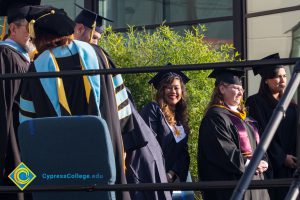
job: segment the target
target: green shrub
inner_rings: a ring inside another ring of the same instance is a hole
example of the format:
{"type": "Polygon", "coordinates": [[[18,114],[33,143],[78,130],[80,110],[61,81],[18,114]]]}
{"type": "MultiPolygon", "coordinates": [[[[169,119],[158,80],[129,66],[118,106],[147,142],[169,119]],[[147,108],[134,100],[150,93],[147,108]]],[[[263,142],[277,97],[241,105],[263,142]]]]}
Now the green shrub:
{"type": "MultiPolygon", "coordinates": [[[[194,27],[190,30],[185,30],[183,35],[178,33],[166,26],[163,25],[152,32],[146,30],[140,31],[135,31],[133,27],[129,27],[128,33],[114,33],[110,27],[107,28],[102,37],[100,44],[110,55],[117,66],[122,67],[155,66],[163,66],[170,62],[173,64],[194,64],[233,61],[236,55],[233,54],[234,49],[232,45],[224,44],[212,44],[205,41],[205,27],[194,27]]],[[[203,113],[210,98],[214,80],[208,79],[207,77],[211,70],[185,71],[191,80],[187,85],[189,100],[189,113],[191,132],[189,139],[189,148],[191,159],[190,169],[194,180],[197,176],[197,154],[198,132],[199,126],[203,113]]],[[[149,73],[133,74],[123,75],[126,85],[132,92],[136,104],[139,109],[144,105],[151,101],[155,91],[151,89],[147,82],[155,74],[149,73]]]]}

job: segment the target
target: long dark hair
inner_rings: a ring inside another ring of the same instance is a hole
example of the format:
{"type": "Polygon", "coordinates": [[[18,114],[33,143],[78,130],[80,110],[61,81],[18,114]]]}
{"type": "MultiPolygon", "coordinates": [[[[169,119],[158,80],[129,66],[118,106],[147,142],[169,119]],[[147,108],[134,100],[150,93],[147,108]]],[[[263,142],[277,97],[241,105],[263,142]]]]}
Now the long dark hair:
{"type": "MultiPolygon", "coordinates": [[[[269,79],[275,78],[279,71],[279,69],[282,69],[280,68],[276,68],[274,72],[276,73],[272,74],[272,76],[262,76],[261,83],[260,81],[259,93],[266,94],[268,94],[269,97],[272,97],[271,89],[270,91],[268,84],[267,86],[266,80],[269,79]]],[[[279,98],[281,98],[283,94],[283,91],[279,93],[279,98]]]]}
{"type": "Polygon", "coordinates": [[[188,119],[187,98],[187,94],[185,85],[182,81],[178,76],[171,76],[162,80],[156,94],[156,101],[159,105],[168,123],[172,126],[176,124],[181,123],[184,128],[185,132],[188,133],[190,132],[190,128],[188,124],[188,119]],[[175,79],[179,80],[180,82],[181,87],[182,91],[182,97],[175,107],[175,111],[172,110],[164,98],[165,94],[165,88],[172,83],[175,79]]]}
{"type": "MultiPolygon", "coordinates": [[[[270,89],[266,82],[267,79],[270,79],[275,77],[278,73],[280,68],[278,68],[274,71],[276,72],[273,77],[262,77],[260,84],[259,91],[258,93],[263,96],[266,100],[272,107],[276,107],[278,100],[274,98],[270,89]]],[[[284,91],[280,91],[282,92],[279,92],[279,100],[283,95],[284,91]]],[[[296,104],[294,100],[292,98],[291,104],[296,104]]]]}

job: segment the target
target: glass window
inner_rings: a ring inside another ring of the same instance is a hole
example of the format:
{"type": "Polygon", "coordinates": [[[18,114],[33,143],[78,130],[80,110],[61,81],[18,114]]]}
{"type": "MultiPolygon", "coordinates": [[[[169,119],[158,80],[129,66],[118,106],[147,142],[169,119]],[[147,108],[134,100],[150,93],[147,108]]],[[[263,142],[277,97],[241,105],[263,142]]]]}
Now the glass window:
{"type": "Polygon", "coordinates": [[[183,21],[208,18],[228,16],[232,16],[232,0],[221,0],[223,1],[217,0],[169,0],[169,3],[167,4],[165,9],[166,11],[167,20],[170,22],[179,21],[183,21]]]}
{"type": "MultiPolygon", "coordinates": [[[[216,22],[204,24],[200,24],[205,26],[207,30],[204,33],[205,37],[205,41],[206,40],[215,44],[223,43],[232,44],[233,44],[233,25],[232,21],[227,21],[223,22],[216,22]]],[[[189,28],[191,26],[181,26],[177,27],[173,27],[171,28],[181,33],[184,33],[184,30],[189,28]]]]}
{"type": "Polygon", "coordinates": [[[228,43],[232,43],[233,37],[233,22],[231,21],[221,21],[223,22],[219,22],[209,23],[205,24],[207,31],[205,35],[209,38],[208,39],[213,41],[214,40],[219,41],[221,40],[228,43]]]}
{"type": "Polygon", "coordinates": [[[106,8],[107,12],[108,13],[104,13],[104,17],[105,16],[114,20],[113,27],[116,28],[123,28],[128,26],[126,25],[133,25],[140,26],[138,25],[157,24],[162,23],[162,1],[160,0],[103,0],[99,0],[99,9],[101,15],[101,9],[103,14],[103,8],[106,8]]]}
{"type": "Polygon", "coordinates": [[[100,13],[104,14],[104,16],[111,18],[116,22],[112,24],[114,28],[124,28],[128,25],[137,25],[135,26],[154,24],[159,24],[164,21],[169,22],[185,21],[198,19],[202,19],[216,17],[228,16],[232,16],[232,0],[162,0],[98,0],[100,13]],[[106,14],[104,10],[108,11],[106,14]]]}

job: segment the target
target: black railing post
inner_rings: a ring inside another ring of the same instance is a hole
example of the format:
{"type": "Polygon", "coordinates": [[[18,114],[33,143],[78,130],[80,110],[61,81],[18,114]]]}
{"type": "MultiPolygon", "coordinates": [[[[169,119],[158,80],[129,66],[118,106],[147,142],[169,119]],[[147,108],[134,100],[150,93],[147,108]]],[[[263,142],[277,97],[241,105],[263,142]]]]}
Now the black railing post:
{"type": "MultiPolygon", "coordinates": [[[[285,200],[296,200],[299,195],[300,191],[300,115],[300,106],[299,108],[300,102],[300,96],[298,95],[297,97],[298,103],[298,107],[297,132],[297,151],[296,155],[297,159],[297,167],[293,179],[294,177],[294,180],[285,198],[285,200]]],[[[298,94],[299,94],[300,89],[298,87],[298,94]]]]}

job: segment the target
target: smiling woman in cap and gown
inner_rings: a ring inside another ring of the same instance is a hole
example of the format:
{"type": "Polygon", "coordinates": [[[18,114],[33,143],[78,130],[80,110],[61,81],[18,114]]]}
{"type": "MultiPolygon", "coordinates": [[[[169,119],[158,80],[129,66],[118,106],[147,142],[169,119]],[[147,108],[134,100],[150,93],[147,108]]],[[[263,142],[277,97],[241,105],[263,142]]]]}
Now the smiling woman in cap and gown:
{"type": "MultiPolygon", "coordinates": [[[[31,44],[27,27],[28,22],[26,20],[30,5],[39,4],[41,0],[19,0],[11,1],[0,1],[0,15],[3,16],[7,19],[9,32],[6,39],[0,42],[0,74],[19,73],[24,73],[29,69],[30,60],[28,52],[31,50],[31,44]]],[[[20,156],[16,134],[19,123],[18,124],[19,102],[19,89],[21,82],[20,78],[13,80],[0,80],[0,186],[6,185],[15,185],[8,179],[8,175],[17,167],[20,162],[20,156]]],[[[23,199],[23,193],[18,195],[1,193],[0,195],[0,199],[23,199]]],[[[4,36],[6,30],[5,29],[6,24],[4,24],[3,33],[1,36],[4,36]]]]}
{"type": "MultiPolygon", "coordinates": [[[[199,131],[198,152],[198,173],[200,181],[216,181],[239,180],[249,163],[259,141],[259,134],[254,120],[248,118],[244,107],[242,101],[244,91],[242,85],[241,77],[244,71],[236,69],[215,69],[209,76],[209,78],[216,78],[215,87],[210,102],[207,107],[205,115],[201,123],[199,131]]],[[[203,196],[204,200],[225,200],[230,199],[233,190],[229,189],[220,189],[212,191],[204,191],[203,196]]],[[[270,199],[266,190],[247,190],[243,199],[270,199]]],[[[253,179],[260,180],[264,179],[263,172],[267,171],[268,165],[266,159],[260,161],[253,179]]]]}
{"type": "Polygon", "coordinates": [[[172,183],[177,179],[182,182],[186,182],[189,167],[190,159],[188,151],[188,136],[190,129],[188,124],[187,103],[187,99],[185,85],[190,79],[183,73],[179,71],[173,71],[171,72],[158,72],[149,82],[157,90],[156,97],[156,102],[152,102],[144,106],[140,112],[142,117],[152,130],[162,149],[164,155],[168,182],[172,183]]]}
{"type": "MultiPolygon", "coordinates": [[[[292,101],[288,107],[282,120],[267,151],[269,157],[272,170],[267,174],[269,178],[292,178],[296,168],[296,152],[297,130],[297,105],[292,101]]],[[[262,77],[258,93],[251,96],[247,99],[246,104],[249,110],[249,115],[255,119],[258,123],[261,135],[263,132],[270,119],[273,112],[284,92],[286,85],[286,71],[283,65],[275,65],[271,66],[256,66],[252,68],[255,75],[259,74],[262,77]]],[[[273,190],[270,190],[271,199],[283,199],[288,192],[288,188],[277,188],[273,190]]],[[[274,59],[279,59],[279,54],[276,53],[263,58],[263,60],[274,59]]]]}
{"type": "MultiPolygon", "coordinates": [[[[125,171],[129,182],[134,183],[142,182],[147,183],[159,183],[167,181],[164,171],[162,153],[158,143],[156,143],[155,138],[148,137],[150,130],[133,107],[128,97],[121,74],[116,74],[112,75],[96,75],[92,76],[33,79],[26,79],[22,88],[20,107],[20,122],[30,119],[40,117],[59,116],[82,115],[100,115],[107,123],[111,138],[115,155],[116,171],[116,184],[126,184],[125,171]],[[124,153],[126,153],[126,161],[124,165],[124,153]]],[[[29,69],[30,72],[40,72],[74,70],[102,69],[115,68],[114,64],[105,51],[98,46],[77,40],[73,40],[74,23],[66,14],[63,10],[54,8],[49,6],[41,6],[32,8],[29,15],[30,27],[29,29],[34,42],[39,52],[39,55],[29,69]]],[[[138,191],[142,199],[170,199],[168,193],[163,191],[138,191]]],[[[128,191],[119,191],[115,193],[118,200],[126,200],[131,199],[128,191]]]]}

